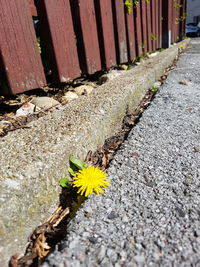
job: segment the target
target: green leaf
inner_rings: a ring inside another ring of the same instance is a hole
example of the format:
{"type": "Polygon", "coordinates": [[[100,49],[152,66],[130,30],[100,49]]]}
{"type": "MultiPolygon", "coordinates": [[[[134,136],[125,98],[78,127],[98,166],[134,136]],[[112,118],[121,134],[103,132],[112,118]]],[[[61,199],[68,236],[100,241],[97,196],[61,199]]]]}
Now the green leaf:
{"type": "Polygon", "coordinates": [[[71,176],[75,176],[76,175],[74,170],[70,167],[69,169],[68,167],[68,171],[71,176]]]}
{"type": "Polygon", "coordinates": [[[77,168],[81,170],[87,167],[87,164],[84,162],[80,160],[73,156],[70,156],[69,158],[69,162],[76,166],[77,168]]]}
{"type": "Polygon", "coordinates": [[[71,184],[67,178],[61,178],[59,181],[60,186],[64,188],[70,188],[71,186],[71,184]]]}

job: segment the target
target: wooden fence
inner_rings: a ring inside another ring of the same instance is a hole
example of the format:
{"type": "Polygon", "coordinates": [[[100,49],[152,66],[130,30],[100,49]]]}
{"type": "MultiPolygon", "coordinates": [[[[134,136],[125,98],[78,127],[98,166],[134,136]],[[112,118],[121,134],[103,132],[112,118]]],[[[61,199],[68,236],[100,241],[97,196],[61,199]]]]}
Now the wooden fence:
{"type": "Polygon", "coordinates": [[[0,0],[0,79],[0,95],[7,94],[16,94],[33,89],[46,86],[48,82],[54,83],[67,82],[83,75],[92,74],[103,69],[107,69],[111,67],[122,63],[134,61],[138,57],[148,52],[162,47],[166,47],[175,42],[182,40],[185,30],[185,22],[186,0],[140,0],[138,4],[133,6],[129,15],[123,0],[27,0],[0,0]],[[33,23],[33,16],[39,20],[36,32],[33,23]],[[38,45],[41,46],[42,56],[40,53],[38,45]]]}

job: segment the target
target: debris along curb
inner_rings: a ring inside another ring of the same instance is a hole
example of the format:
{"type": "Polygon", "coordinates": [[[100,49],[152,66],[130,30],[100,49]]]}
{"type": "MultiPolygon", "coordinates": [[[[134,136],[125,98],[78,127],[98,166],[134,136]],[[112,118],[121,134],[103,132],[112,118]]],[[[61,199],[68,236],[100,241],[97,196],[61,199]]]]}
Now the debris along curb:
{"type": "Polygon", "coordinates": [[[58,204],[60,189],[58,180],[66,175],[67,164],[69,155],[72,154],[84,160],[89,150],[95,151],[98,146],[102,146],[106,138],[111,137],[120,130],[124,116],[134,111],[149,88],[151,88],[154,82],[158,80],[166,68],[171,64],[178,54],[179,48],[184,49],[189,43],[188,39],[166,50],[154,57],[145,61],[135,68],[121,75],[116,79],[106,83],[95,90],[87,97],[84,96],[53,112],[37,120],[29,123],[30,128],[17,130],[0,139],[1,176],[0,199],[0,211],[1,215],[0,222],[0,265],[4,266],[9,259],[11,255],[17,252],[23,252],[28,237],[34,228],[40,224],[50,215],[54,208],[58,204]]]}

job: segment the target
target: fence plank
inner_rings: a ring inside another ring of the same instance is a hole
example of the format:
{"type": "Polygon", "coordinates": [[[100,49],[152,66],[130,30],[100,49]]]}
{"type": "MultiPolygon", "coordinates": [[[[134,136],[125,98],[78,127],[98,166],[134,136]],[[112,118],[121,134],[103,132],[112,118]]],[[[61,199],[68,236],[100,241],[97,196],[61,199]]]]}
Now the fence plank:
{"type": "Polygon", "coordinates": [[[162,0],[159,0],[159,48],[162,48],[162,0]]]}
{"type": "Polygon", "coordinates": [[[163,16],[162,27],[162,47],[164,48],[168,48],[172,42],[173,33],[172,24],[173,15],[172,12],[172,0],[168,0],[170,1],[162,1],[162,12],[163,16]]]}
{"type": "Polygon", "coordinates": [[[1,82],[0,86],[4,88],[4,93],[11,93],[15,94],[23,92],[32,89],[41,87],[46,84],[46,82],[44,74],[40,56],[38,49],[30,8],[29,3],[25,0],[18,1],[12,0],[0,0],[0,34],[1,38],[0,40],[1,62],[4,65],[0,67],[4,70],[5,79],[8,81],[4,83],[2,78],[1,82]]]}
{"type": "Polygon", "coordinates": [[[137,52],[137,56],[141,56],[143,55],[142,44],[142,30],[141,21],[140,6],[140,2],[136,5],[138,6],[134,6],[134,16],[136,28],[136,38],[137,52]]]}
{"type": "Polygon", "coordinates": [[[143,0],[141,2],[141,11],[142,27],[142,45],[144,54],[148,53],[147,52],[147,39],[148,41],[147,36],[147,22],[146,7],[146,2],[147,1],[143,0]]]}
{"type": "Polygon", "coordinates": [[[82,32],[83,34],[83,40],[85,49],[87,68],[87,72],[90,74],[94,73],[97,71],[101,70],[101,66],[100,53],[98,39],[96,22],[94,5],[93,0],[89,0],[85,1],[78,0],[79,8],[80,19],[82,32]]]}
{"type": "Polygon", "coordinates": [[[160,0],[154,0],[155,2],[155,17],[156,23],[155,21],[156,25],[155,33],[156,37],[155,43],[156,45],[156,50],[159,46],[159,3],[158,1],[160,0]]]}
{"type": "Polygon", "coordinates": [[[186,17],[185,19],[186,11],[186,0],[181,0],[181,4],[182,6],[180,10],[180,15],[182,18],[181,23],[180,21],[179,32],[179,37],[181,41],[185,35],[185,29],[186,17]]]}
{"type": "Polygon", "coordinates": [[[77,51],[75,37],[70,9],[69,0],[36,0],[35,2],[38,10],[38,14],[41,27],[40,33],[44,50],[45,57],[48,62],[50,68],[52,72],[52,82],[66,82],[76,77],[80,76],[80,70],[77,51]]]}
{"type": "Polygon", "coordinates": [[[152,51],[152,44],[151,35],[152,31],[151,16],[151,5],[149,1],[146,5],[147,11],[146,10],[147,16],[147,29],[148,45],[148,50],[149,52],[152,51]]]}
{"type": "Polygon", "coordinates": [[[172,5],[172,42],[175,43],[175,38],[176,24],[176,9],[174,7],[174,2],[173,0],[171,7],[172,5]]]}
{"type": "Polygon", "coordinates": [[[107,0],[97,0],[95,1],[94,2],[97,21],[97,25],[98,33],[99,43],[101,43],[100,48],[102,67],[103,68],[109,68],[112,66],[116,65],[116,56],[115,41],[113,24],[112,7],[111,2],[107,0]]]}
{"type": "Polygon", "coordinates": [[[126,11],[126,20],[127,32],[127,36],[128,52],[128,56],[130,62],[136,58],[136,48],[135,31],[134,14],[134,12],[131,12],[131,14],[128,14],[126,11]]]}
{"type": "Polygon", "coordinates": [[[32,16],[37,16],[37,11],[36,7],[34,3],[34,0],[29,0],[29,3],[32,16]]]}
{"type": "Polygon", "coordinates": [[[181,7],[182,9],[181,5],[182,7],[181,2],[182,2],[181,0],[177,0],[177,2],[179,6],[177,9],[176,19],[177,23],[176,32],[176,42],[178,42],[180,38],[180,28],[181,20],[180,22],[181,12],[181,7]]]}
{"type": "Polygon", "coordinates": [[[156,11],[155,13],[156,9],[156,5],[154,0],[152,1],[151,2],[151,14],[152,30],[151,35],[152,43],[152,47],[154,51],[156,48],[156,40],[153,39],[153,36],[156,36],[156,17],[155,19],[156,15],[156,11]]]}
{"type": "Polygon", "coordinates": [[[115,36],[117,57],[118,64],[123,63],[128,61],[128,57],[127,44],[126,36],[125,19],[124,8],[124,4],[123,0],[115,1],[110,0],[112,1],[113,12],[114,26],[115,36]]]}

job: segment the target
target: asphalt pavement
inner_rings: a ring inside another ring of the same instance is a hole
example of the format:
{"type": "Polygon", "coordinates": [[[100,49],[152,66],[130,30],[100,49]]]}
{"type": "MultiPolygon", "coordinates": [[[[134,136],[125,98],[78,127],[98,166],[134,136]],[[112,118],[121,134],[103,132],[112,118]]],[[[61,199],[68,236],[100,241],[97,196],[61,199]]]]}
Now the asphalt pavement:
{"type": "Polygon", "coordinates": [[[149,108],[145,110],[138,124],[133,128],[128,137],[116,154],[108,170],[111,184],[103,196],[91,195],[79,210],[76,216],[70,223],[66,237],[56,247],[55,251],[48,257],[43,266],[75,267],[84,266],[92,267],[99,266],[109,267],[158,266],[200,266],[200,39],[193,39],[190,47],[180,58],[175,69],[169,75],[167,79],[160,89],[149,108]]]}

